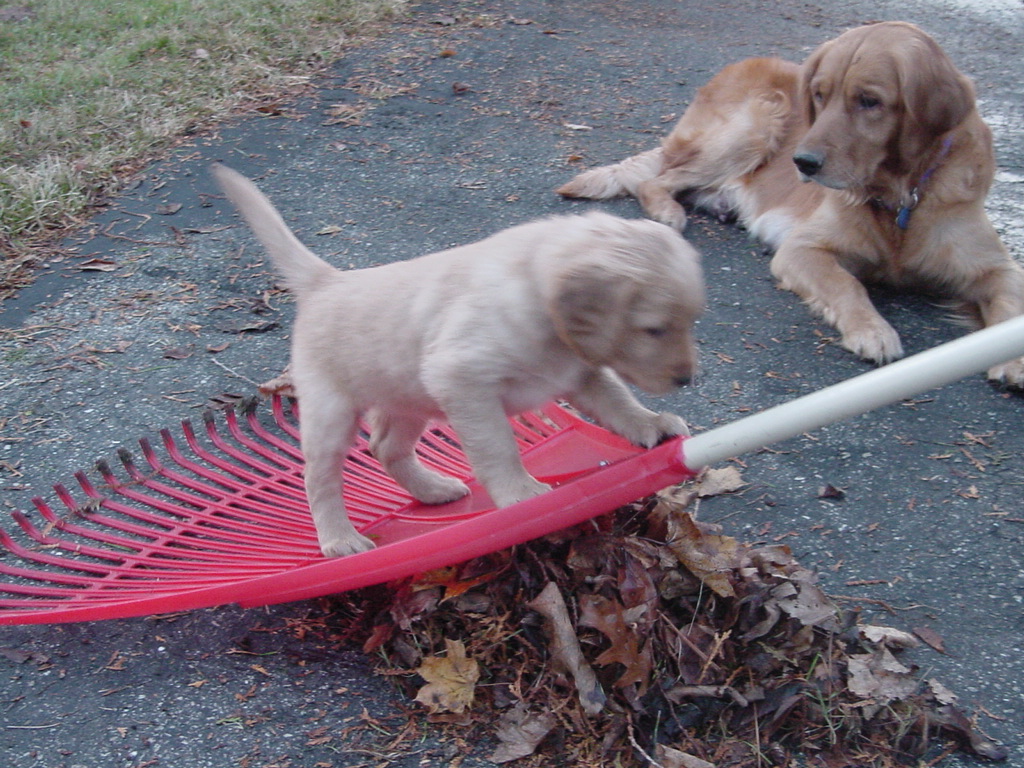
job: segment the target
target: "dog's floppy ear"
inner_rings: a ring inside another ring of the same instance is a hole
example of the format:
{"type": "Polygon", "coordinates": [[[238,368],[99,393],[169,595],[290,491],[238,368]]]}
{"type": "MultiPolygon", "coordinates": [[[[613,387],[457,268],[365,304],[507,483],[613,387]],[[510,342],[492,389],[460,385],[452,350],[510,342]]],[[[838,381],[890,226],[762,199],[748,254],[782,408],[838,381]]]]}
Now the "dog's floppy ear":
{"type": "Polygon", "coordinates": [[[814,50],[801,66],[799,82],[799,98],[803,113],[805,123],[809,125],[813,123],[816,117],[816,110],[811,85],[813,79],[826,52],[833,41],[827,41],[814,50]]]}
{"type": "Polygon", "coordinates": [[[569,269],[560,276],[551,306],[551,315],[559,338],[589,364],[602,365],[612,358],[621,335],[628,310],[636,290],[634,282],[620,274],[596,264],[585,264],[569,269]]]}
{"type": "Polygon", "coordinates": [[[940,136],[960,124],[975,107],[975,93],[971,81],[961,73],[934,40],[924,34],[906,48],[898,63],[897,70],[904,112],[899,138],[900,156],[908,160],[920,155],[940,136]]]}

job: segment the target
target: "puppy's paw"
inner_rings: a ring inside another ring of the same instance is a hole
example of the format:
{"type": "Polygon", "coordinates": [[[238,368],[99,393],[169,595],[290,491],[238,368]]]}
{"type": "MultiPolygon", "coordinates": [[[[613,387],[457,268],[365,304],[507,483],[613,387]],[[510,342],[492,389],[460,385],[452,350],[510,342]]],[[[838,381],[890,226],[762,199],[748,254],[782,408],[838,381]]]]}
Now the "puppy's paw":
{"type": "Polygon", "coordinates": [[[320,547],[324,556],[330,558],[342,557],[375,549],[375,544],[368,538],[354,531],[352,533],[343,537],[336,537],[328,541],[320,540],[320,547]]]}
{"type": "Polygon", "coordinates": [[[506,507],[529,498],[545,493],[551,489],[550,485],[538,481],[528,476],[515,484],[503,484],[499,487],[488,487],[488,491],[497,507],[506,507]]]}
{"type": "Polygon", "coordinates": [[[420,478],[425,481],[420,483],[415,490],[409,489],[413,496],[421,503],[435,505],[449,503],[465,496],[469,493],[469,488],[462,482],[455,478],[437,473],[430,473],[429,478],[420,478]]]}
{"type": "Polygon", "coordinates": [[[987,376],[990,381],[1018,390],[1024,390],[1024,358],[1017,358],[1017,359],[1001,364],[994,366],[988,370],[987,376]]]}
{"type": "Polygon", "coordinates": [[[900,358],[904,355],[901,341],[897,332],[882,318],[878,317],[874,322],[861,324],[854,329],[844,332],[842,338],[842,345],[847,349],[861,358],[881,365],[900,358]]]}
{"type": "Polygon", "coordinates": [[[685,421],[676,414],[668,412],[652,413],[650,418],[634,425],[632,429],[621,435],[631,442],[645,448],[651,448],[668,438],[683,435],[690,436],[690,431],[685,421]]]}
{"type": "Polygon", "coordinates": [[[659,442],[667,438],[683,435],[688,437],[691,433],[689,428],[685,420],[676,414],[669,412],[658,412],[657,426],[660,432],[659,442]]]}

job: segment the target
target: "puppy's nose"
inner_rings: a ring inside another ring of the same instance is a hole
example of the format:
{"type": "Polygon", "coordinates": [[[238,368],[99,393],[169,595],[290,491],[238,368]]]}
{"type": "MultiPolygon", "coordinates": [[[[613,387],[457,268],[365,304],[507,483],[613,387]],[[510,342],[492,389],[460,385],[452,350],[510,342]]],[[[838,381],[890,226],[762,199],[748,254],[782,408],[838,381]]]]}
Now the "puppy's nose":
{"type": "Polygon", "coordinates": [[[683,375],[673,378],[673,384],[677,387],[681,387],[689,385],[692,381],[692,376],[688,375],[683,375]]]}
{"type": "Polygon", "coordinates": [[[821,154],[817,153],[803,151],[795,153],[793,160],[801,174],[808,177],[813,177],[820,171],[824,163],[824,158],[821,154]]]}

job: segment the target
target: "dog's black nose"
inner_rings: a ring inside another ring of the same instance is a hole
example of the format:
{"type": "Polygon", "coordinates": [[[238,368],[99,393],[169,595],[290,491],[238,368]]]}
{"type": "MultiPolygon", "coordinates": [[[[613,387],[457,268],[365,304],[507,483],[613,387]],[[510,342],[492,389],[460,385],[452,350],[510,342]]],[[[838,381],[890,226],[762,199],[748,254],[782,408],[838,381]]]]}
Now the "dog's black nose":
{"type": "Polygon", "coordinates": [[[819,154],[808,152],[799,152],[793,156],[793,160],[797,167],[800,173],[808,177],[812,177],[820,171],[824,162],[824,158],[819,154]]]}
{"type": "Polygon", "coordinates": [[[692,376],[678,376],[673,379],[673,384],[677,387],[681,387],[689,385],[692,381],[692,376]]]}

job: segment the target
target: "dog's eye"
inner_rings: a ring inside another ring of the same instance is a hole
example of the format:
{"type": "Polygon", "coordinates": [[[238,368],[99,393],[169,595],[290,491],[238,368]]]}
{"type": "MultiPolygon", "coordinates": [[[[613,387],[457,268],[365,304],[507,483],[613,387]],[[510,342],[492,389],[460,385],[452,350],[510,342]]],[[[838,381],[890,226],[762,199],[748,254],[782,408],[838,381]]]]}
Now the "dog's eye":
{"type": "Polygon", "coordinates": [[[881,105],[881,101],[877,98],[863,94],[859,96],[858,101],[859,106],[863,109],[873,109],[881,105]]]}
{"type": "Polygon", "coordinates": [[[667,329],[663,327],[649,327],[644,329],[645,333],[653,338],[661,338],[667,334],[667,329]]]}

